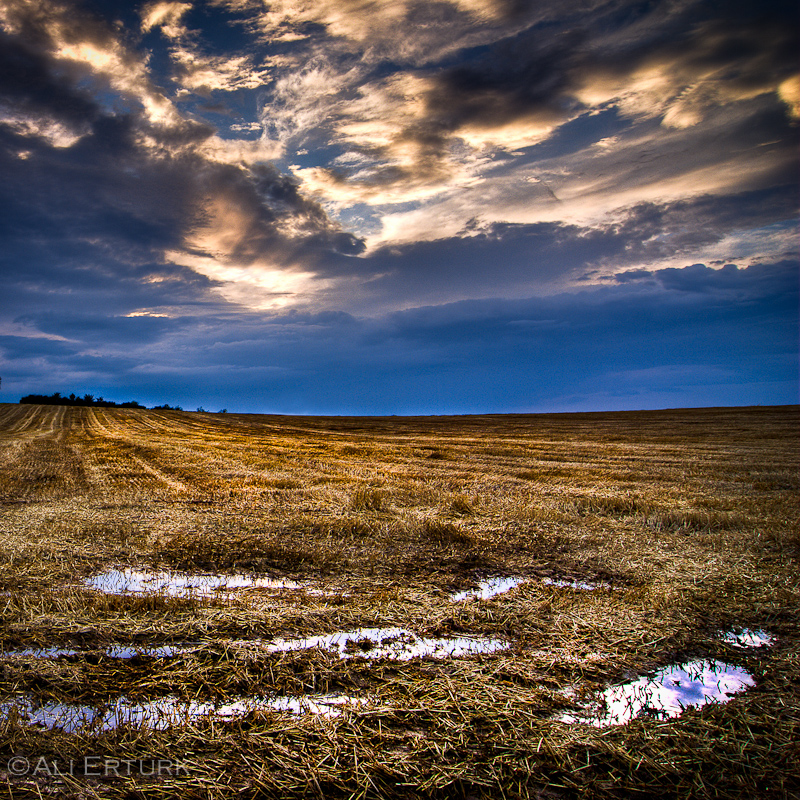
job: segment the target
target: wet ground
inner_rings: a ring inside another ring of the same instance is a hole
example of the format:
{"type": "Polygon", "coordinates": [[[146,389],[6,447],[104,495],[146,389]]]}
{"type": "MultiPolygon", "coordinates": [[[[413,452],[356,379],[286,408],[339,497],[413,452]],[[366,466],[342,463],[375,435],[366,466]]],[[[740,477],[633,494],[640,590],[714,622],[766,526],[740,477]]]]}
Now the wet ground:
{"type": "MultiPolygon", "coordinates": [[[[39,703],[32,697],[24,694],[0,704],[0,712],[33,725],[72,731],[82,728],[96,733],[125,724],[160,729],[198,718],[222,719],[264,712],[337,716],[345,708],[369,704],[370,698],[338,694],[238,698],[232,702],[188,701],[169,696],[136,702],[121,698],[108,706],[51,702],[39,703]]],[[[700,660],[666,666],[652,673],[589,695],[578,686],[562,692],[577,708],[556,717],[557,722],[598,727],[622,725],[642,716],[664,719],[678,716],[687,708],[723,702],[755,685],[754,677],[740,667],[716,659],[700,660]]],[[[425,637],[404,626],[360,628],[298,638],[233,640],[225,644],[229,649],[253,653],[265,657],[299,651],[322,651],[342,659],[407,662],[416,659],[458,659],[506,651],[514,645],[509,639],[465,634],[447,637],[425,637]]],[[[181,597],[209,597],[229,599],[252,590],[290,592],[309,589],[307,585],[280,578],[141,570],[126,567],[108,570],[86,580],[86,587],[110,594],[148,594],[181,597]]],[[[0,653],[1,660],[81,658],[88,654],[107,659],[178,658],[204,649],[200,642],[159,645],[111,645],[99,650],[57,647],[30,647],[0,653]]],[[[450,595],[448,602],[487,601],[513,590],[531,580],[520,576],[499,576],[478,581],[475,587],[450,595]]],[[[774,643],[774,637],[762,630],[739,628],[720,633],[718,640],[736,649],[767,647],[774,643]]],[[[608,583],[547,578],[541,584],[555,588],[585,591],[609,587],[608,583]]],[[[314,587],[314,594],[326,593],[323,588],[314,587]]]]}

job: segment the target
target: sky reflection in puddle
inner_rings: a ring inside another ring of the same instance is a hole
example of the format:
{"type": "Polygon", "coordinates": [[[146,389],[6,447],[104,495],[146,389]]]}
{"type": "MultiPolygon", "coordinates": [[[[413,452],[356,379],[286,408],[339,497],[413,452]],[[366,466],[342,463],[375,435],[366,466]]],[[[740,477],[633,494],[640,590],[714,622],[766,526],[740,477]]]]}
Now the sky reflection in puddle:
{"type": "Polygon", "coordinates": [[[162,730],[206,718],[220,720],[238,718],[254,711],[270,711],[297,714],[313,714],[328,717],[338,717],[346,707],[363,706],[366,700],[345,695],[310,695],[306,696],[286,696],[270,698],[246,698],[227,703],[216,704],[209,701],[187,701],[172,697],[159,698],[151,701],[135,702],[122,698],[110,706],[101,707],[53,702],[37,705],[29,698],[22,697],[0,703],[0,713],[7,717],[15,713],[20,721],[27,724],[71,732],[84,729],[99,733],[124,725],[162,730]]]}
{"type": "Polygon", "coordinates": [[[470,637],[434,638],[422,637],[404,628],[395,627],[391,628],[363,628],[348,632],[340,632],[297,639],[277,639],[262,646],[269,653],[304,650],[319,648],[338,654],[340,658],[386,659],[404,661],[419,657],[446,658],[491,653],[508,648],[509,643],[505,640],[482,637],[470,637]]]}
{"type": "MultiPolygon", "coordinates": [[[[419,657],[448,658],[490,653],[509,648],[509,643],[505,640],[482,637],[465,636],[434,638],[420,636],[405,628],[393,627],[389,628],[366,628],[294,639],[276,639],[266,642],[255,640],[231,641],[230,645],[235,648],[255,649],[268,654],[316,649],[328,650],[344,659],[357,658],[405,661],[419,657]]],[[[86,650],[62,648],[29,648],[8,651],[2,654],[2,658],[28,657],[46,659],[89,654],[101,654],[109,658],[126,659],[137,657],[167,658],[194,652],[202,646],[198,642],[178,645],[149,646],[145,645],[112,645],[103,650],[86,650]]]]}
{"type": "Polygon", "coordinates": [[[767,646],[771,646],[774,642],[774,637],[762,630],[740,629],[742,630],[734,630],[724,633],[721,639],[726,643],[738,648],[758,648],[767,646]]]}
{"type": "Polygon", "coordinates": [[[0,657],[7,658],[27,657],[39,659],[56,659],[62,657],[84,655],[88,653],[104,655],[109,658],[122,659],[131,659],[137,657],[167,658],[195,651],[201,646],[197,644],[187,644],[183,645],[165,645],[161,646],[149,645],[112,645],[103,650],[61,648],[57,647],[41,648],[32,647],[16,650],[11,650],[0,653],[0,657]]]}
{"type": "Polygon", "coordinates": [[[111,569],[87,579],[84,584],[89,588],[109,594],[123,595],[130,594],[159,594],[174,597],[225,597],[238,590],[251,589],[292,590],[305,588],[302,584],[287,579],[255,578],[241,574],[233,575],[215,575],[211,574],[191,575],[177,572],[124,569],[111,569]]]}
{"type": "Polygon", "coordinates": [[[753,677],[743,669],[718,661],[702,661],[698,660],[681,665],[674,665],[661,669],[651,677],[645,676],[626,684],[610,687],[604,691],[595,703],[588,705],[580,712],[562,714],[556,719],[566,723],[581,723],[602,727],[626,724],[637,717],[650,717],[665,719],[679,716],[687,707],[699,707],[711,702],[726,702],[731,696],[756,685],[753,677]]]}
{"type": "Polygon", "coordinates": [[[505,577],[486,579],[478,584],[477,588],[459,592],[451,596],[451,602],[461,602],[471,598],[475,598],[485,600],[500,594],[505,593],[526,581],[524,578],[505,577]]]}
{"type": "Polygon", "coordinates": [[[594,583],[575,580],[545,578],[541,579],[544,584],[560,588],[569,588],[581,590],[593,590],[601,588],[608,588],[608,584],[604,583],[594,583]]]}
{"type": "Polygon", "coordinates": [[[42,648],[31,647],[22,649],[6,651],[2,653],[2,658],[19,657],[30,657],[40,659],[56,659],[63,656],[72,656],[79,655],[82,651],[74,649],[54,647],[42,648]]]}

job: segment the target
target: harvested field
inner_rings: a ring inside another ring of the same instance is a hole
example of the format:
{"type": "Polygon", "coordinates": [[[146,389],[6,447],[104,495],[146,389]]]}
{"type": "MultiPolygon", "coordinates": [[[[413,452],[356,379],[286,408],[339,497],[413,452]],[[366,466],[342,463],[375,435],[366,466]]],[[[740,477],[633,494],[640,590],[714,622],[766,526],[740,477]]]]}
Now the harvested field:
{"type": "Polygon", "coordinates": [[[323,418],[0,405],[0,784],[9,797],[198,798],[447,798],[800,797],[800,577],[798,407],[586,414],[403,418],[323,418]]]}

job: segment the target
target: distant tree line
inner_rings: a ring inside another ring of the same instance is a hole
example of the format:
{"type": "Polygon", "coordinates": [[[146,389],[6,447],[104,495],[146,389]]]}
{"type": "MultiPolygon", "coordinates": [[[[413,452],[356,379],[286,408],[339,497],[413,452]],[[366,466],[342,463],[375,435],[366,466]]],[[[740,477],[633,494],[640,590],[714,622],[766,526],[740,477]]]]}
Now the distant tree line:
{"type": "MultiPolygon", "coordinates": [[[[56,392],[51,395],[30,394],[20,399],[20,404],[35,404],[91,407],[118,408],[130,408],[145,409],[145,406],[136,401],[130,401],[119,403],[89,394],[78,396],[73,393],[63,397],[60,392],[56,392]]],[[[154,408],[173,410],[183,410],[179,407],[165,404],[154,408]]]]}

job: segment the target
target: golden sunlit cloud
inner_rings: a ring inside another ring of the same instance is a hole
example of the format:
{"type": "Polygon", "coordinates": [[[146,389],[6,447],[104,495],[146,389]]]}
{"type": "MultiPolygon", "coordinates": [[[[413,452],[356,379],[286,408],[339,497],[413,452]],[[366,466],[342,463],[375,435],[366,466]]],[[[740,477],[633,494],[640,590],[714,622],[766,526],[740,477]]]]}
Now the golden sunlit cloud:
{"type": "MultiPolygon", "coordinates": [[[[0,123],[7,126],[22,136],[40,138],[53,147],[61,149],[71,147],[79,141],[88,132],[87,128],[76,130],[74,126],[70,126],[59,120],[40,117],[26,116],[18,112],[0,107],[0,123]]],[[[24,159],[28,156],[21,153],[17,156],[24,159]]]]}
{"type": "Polygon", "coordinates": [[[224,256],[202,255],[181,251],[165,251],[166,262],[188,267],[220,284],[212,290],[226,300],[253,310],[277,310],[300,304],[305,305],[313,301],[315,295],[324,291],[332,281],[319,280],[313,273],[288,270],[285,265],[271,265],[264,263],[252,263],[245,266],[225,262],[224,256]]]}
{"type": "Polygon", "coordinates": [[[270,67],[255,69],[250,56],[222,57],[213,57],[202,55],[194,49],[184,46],[173,48],[172,54],[179,71],[179,82],[183,90],[204,92],[223,91],[230,92],[242,89],[256,89],[268,81],[271,71],[270,67]]]}
{"type": "Polygon", "coordinates": [[[439,3],[434,13],[426,15],[425,24],[419,25],[420,6],[412,0],[278,0],[265,4],[236,0],[218,0],[218,4],[234,10],[257,14],[256,23],[269,41],[298,41],[309,37],[304,30],[310,22],[324,26],[327,35],[333,40],[349,43],[344,47],[356,46],[371,58],[391,57],[401,61],[413,62],[439,57],[462,47],[478,45],[492,38],[491,23],[507,17],[502,4],[485,0],[459,0],[439,3]],[[398,35],[398,31],[413,29],[414,35],[398,35]],[[485,31],[480,23],[490,29],[485,31]]]}
{"type": "Polygon", "coordinates": [[[18,34],[33,21],[46,34],[41,41],[50,43],[52,57],[59,60],[67,74],[78,69],[95,81],[104,80],[112,89],[137,100],[142,106],[150,122],[161,125],[181,124],[182,119],[171,103],[151,82],[144,57],[126,48],[112,32],[99,24],[89,25],[85,19],[76,18],[70,6],[54,3],[45,5],[28,0],[18,0],[7,3],[0,11],[0,25],[6,33],[18,34]]]}
{"type": "MultiPolygon", "coordinates": [[[[793,154],[762,148],[745,159],[713,149],[709,152],[698,151],[695,166],[673,157],[662,134],[654,132],[644,136],[617,136],[602,140],[568,169],[554,162],[518,170],[511,174],[445,193],[434,200],[415,209],[386,213],[382,218],[382,230],[367,237],[368,251],[402,242],[427,241],[471,234],[465,231],[466,223],[472,219],[484,225],[496,223],[532,224],[550,222],[592,227],[608,224],[609,217],[618,211],[642,203],[670,203],[698,197],[765,188],[792,166],[793,154]],[[658,166],[651,162],[648,170],[641,170],[637,156],[642,153],[653,162],[649,154],[657,145],[664,150],[658,166]]],[[[679,155],[684,145],[680,131],[675,130],[673,147],[679,155]]]]}
{"type": "Polygon", "coordinates": [[[164,35],[170,38],[175,38],[182,35],[185,29],[180,23],[181,17],[193,7],[190,3],[172,2],[155,2],[144,6],[141,13],[143,31],[147,32],[156,27],[160,27],[164,35]]]}
{"type": "Polygon", "coordinates": [[[281,157],[284,152],[284,146],[279,142],[262,137],[256,140],[226,139],[213,135],[197,146],[197,152],[207,159],[218,163],[251,165],[265,161],[271,161],[281,157]]]}
{"type": "Polygon", "coordinates": [[[780,98],[786,105],[789,110],[791,115],[796,119],[800,118],[800,75],[796,75],[787,79],[780,84],[778,88],[778,93],[780,98]]]}

